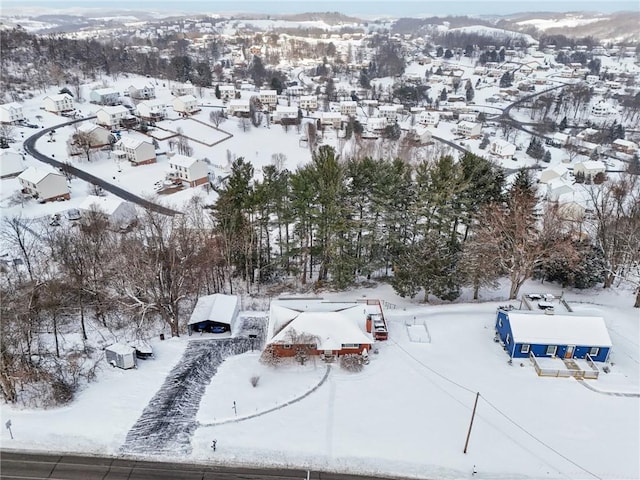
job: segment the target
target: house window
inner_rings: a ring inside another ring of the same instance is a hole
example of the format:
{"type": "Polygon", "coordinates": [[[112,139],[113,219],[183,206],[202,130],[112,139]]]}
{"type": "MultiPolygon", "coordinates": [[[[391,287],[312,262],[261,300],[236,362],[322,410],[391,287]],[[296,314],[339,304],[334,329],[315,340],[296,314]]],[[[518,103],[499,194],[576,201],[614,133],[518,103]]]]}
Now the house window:
{"type": "Polygon", "coordinates": [[[356,349],[360,347],[360,345],[358,344],[342,344],[342,348],[345,349],[356,349]]]}
{"type": "Polygon", "coordinates": [[[508,345],[510,342],[510,337],[511,339],[509,332],[506,337],[505,343],[506,342],[508,345]]]}
{"type": "Polygon", "coordinates": [[[292,345],[290,344],[286,344],[282,345],[282,348],[285,349],[291,349],[292,347],[292,345]]]}
{"type": "Polygon", "coordinates": [[[547,345],[546,354],[548,356],[555,356],[557,352],[557,346],[549,345],[548,347],[547,345]]]}
{"type": "Polygon", "coordinates": [[[530,345],[528,344],[525,344],[521,345],[521,353],[525,353],[526,354],[530,352],[530,345]]]}
{"type": "Polygon", "coordinates": [[[503,326],[502,319],[503,318],[499,318],[498,324],[500,328],[501,327],[503,326]]]}
{"type": "Polygon", "coordinates": [[[597,356],[599,353],[600,348],[598,347],[591,347],[589,351],[589,355],[593,357],[593,356],[597,356]]]}

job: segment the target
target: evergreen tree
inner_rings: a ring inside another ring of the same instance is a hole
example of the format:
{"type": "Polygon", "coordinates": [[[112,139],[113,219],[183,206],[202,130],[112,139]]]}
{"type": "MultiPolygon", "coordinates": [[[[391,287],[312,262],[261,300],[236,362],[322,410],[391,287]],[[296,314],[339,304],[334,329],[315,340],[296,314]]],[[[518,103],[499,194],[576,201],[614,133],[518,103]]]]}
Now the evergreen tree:
{"type": "Polygon", "coordinates": [[[218,84],[216,84],[214,93],[216,98],[219,99],[221,98],[221,93],[220,88],[218,84]]]}
{"type": "Polygon", "coordinates": [[[551,156],[551,152],[549,150],[545,150],[544,157],[543,155],[542,161],[546,163],[550,163],[552,158],[551,156]]]}
{"type": "Polygon", "coordinates": [[[500,79],[500,80],[499,84],[500,88],[507,88],[512,86],[512,79],[510,73],[506,70],[500,79]]]}

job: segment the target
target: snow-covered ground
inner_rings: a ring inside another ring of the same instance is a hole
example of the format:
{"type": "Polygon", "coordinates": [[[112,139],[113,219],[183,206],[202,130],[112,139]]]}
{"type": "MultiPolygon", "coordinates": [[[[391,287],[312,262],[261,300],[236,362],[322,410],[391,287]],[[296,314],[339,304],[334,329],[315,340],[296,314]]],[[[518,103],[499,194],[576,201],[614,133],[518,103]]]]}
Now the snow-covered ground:
{"type": "MultiPolygon", "coordinates": [[[[391,340],[376,344],[378,351],[361,373],[348,373],[334,364],[325,382],[307,397],[299,398],[320,383],[326,368],[322,362],[269,368],[259,363],[257,352],[227,358],[205,391],[196,418],[199,424],[191,440],[191,452],[184,458],[203,462],[290,466],[351,472],[404,475],[419,478],[470,478],[474,464],[478,472],[475,478],[592,478],[628,479],[640,477],[637,456],[640,446],[640,398],[609,395],[605,392],[640,393],[639,311],[630,307],[633,298],[629,291],[565,291],[565,296],[579,313],[604,316],[613,342],[610,372],[587,382],[591,389],[571,378],[539,378],[529,361],[507,363],[507,354],[493,341],[495,310],[505,290],[485,293],[486,303],[464,303],[449,305],[423,305],[396,296],[388,285],[375,288],[322,295],[333,300],[353,299],[364,295],[397,304],[387,312],[391,340]],[[476,392],[481,394],[467,454],[463,450],[476,392]],[[410,336],[408,325],[425,323],[431,342],[410,336]],[[210,448],[212,439],[218,440],[215,455],[210,448]],[[257,386],[251,386],[251,377],[260,377],[257,386]],[[255,416],[288,403],[283,408],[255,416]]],[[[127,434],[183,352],[189,337],[153,342],[156,359],[140,362],[138,370],[122,371],[105,366],[70,406],[41,411],[2,406],[2,421],[11,420],[15,439],[10,441],[8,431],[2,429],[2,446],[7,448],[117,454],[127,434]]],[[[561,293],[555,286],[530,281],[523,291],[561,293]]]]}

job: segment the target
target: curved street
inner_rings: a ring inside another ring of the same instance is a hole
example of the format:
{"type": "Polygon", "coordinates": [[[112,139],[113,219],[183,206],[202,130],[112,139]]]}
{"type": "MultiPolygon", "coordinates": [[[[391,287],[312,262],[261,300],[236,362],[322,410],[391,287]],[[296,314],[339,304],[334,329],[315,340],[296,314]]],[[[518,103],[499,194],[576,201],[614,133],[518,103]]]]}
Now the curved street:
{"type": "Polygon", "coordinates": [[[88,173],[68,163],[62,162],[43,154],[37,150],[35,142],[50,132],[62,127],[89,120],[96,118],[95,116],[90,116],[77,119],[51,127],[42,129],[38,132],[25,140],[23,146],[26,153],[32,156],[39,161],[46,163],[60,169],[64,169],[72,175],[77,177],[91,184],[99,186],[105,190],[125,200],[136,204],[146,209],[166,215],[171,215],[180,214],[180,212],[152,202],[105,181],[105,180],[88,173]]]}

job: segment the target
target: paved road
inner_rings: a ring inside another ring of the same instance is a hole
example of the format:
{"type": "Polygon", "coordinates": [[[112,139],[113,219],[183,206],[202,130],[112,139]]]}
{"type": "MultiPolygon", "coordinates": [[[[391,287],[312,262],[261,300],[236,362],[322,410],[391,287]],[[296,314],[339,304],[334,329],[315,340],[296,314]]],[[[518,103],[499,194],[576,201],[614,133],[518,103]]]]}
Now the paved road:
{"type": "Polygon", "coordinates": [[[133,194],[121,188],[107,182],[100,178],[90,174],[71,165],[59,161],[43,154],[37,150],[35,145],[38,139],[52,131],[65,126],[97,118],[94,116],[77,119],[52,127],[41,130],[24,141],[24,151],[38,160],[58,168],[64,168],[73,175],[92,184],[97,185],[119,197],[153,211],[167,215],[173,215],[181,213],[155,203],[133,194]]]}
{"type": "MultiPolygon", "coordinates": [[[[0,480],[42,480],[46,479],[65,480],[232,480],[303,480],[307,478],[307,472],[302,470],[259,469],[258,468],[226,467],[181,463],[141,461],[123,458],[82,456],[53,454],[35,454],[2,450],[0,454],[1,467],[0,480]]],[[[310,472],[309,480],[364,480],[376,477],[316,472],[310,472]]],[[[392,480],[392,477],[377,477],[383,479],[392,480]]]]}

